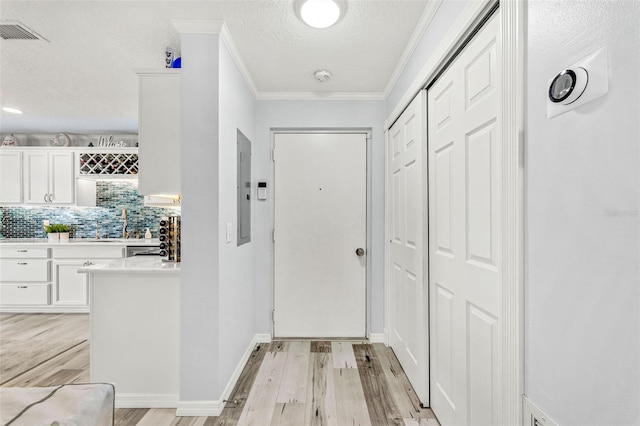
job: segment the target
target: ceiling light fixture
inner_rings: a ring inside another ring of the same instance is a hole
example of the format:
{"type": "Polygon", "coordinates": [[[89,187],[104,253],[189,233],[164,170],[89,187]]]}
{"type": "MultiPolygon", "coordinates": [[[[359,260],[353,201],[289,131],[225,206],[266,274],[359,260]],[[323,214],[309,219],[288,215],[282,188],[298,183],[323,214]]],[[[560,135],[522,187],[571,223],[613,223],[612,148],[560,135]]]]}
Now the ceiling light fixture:
{"type": "Polygon", "coordinates": [[[342,11],[340,5],[335,0],[306,0],[301,5],[299,13],[302,20],[308,25],[314,28],[328,28],[337,22],[341,16],[342,11]]]}
{"type": "Polygon", "coordinates": [[[21,114],[24,112],[20,110],[15,108],[9,107],[3,107],[2,109],[7,112],[13,113],[16,114],[21,114]]]}

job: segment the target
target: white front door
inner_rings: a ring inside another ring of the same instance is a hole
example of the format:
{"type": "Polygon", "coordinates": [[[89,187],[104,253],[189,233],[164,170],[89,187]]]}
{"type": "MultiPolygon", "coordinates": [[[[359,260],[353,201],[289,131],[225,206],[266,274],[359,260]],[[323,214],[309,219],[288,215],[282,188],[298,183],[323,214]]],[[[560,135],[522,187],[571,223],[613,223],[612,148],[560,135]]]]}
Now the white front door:
{"type": "Polygon", "coordinates": [[[275,180],[274,185],[275,243],[274,337],[364,337],[366,318],[366,253],[356,254],[357,249],[366,250],[366,134],[275,134],[275,180]]]}
{"type": "Polygon", "coordinates": [[[426,134],[425,123],[426,93],[422,90],[388,131],[388,169],[387,185],[388,189],[390,237],[389,247],[390,261],[387,266],[390,270],[389,299],[390,312],[389,325],[389,342],[419,398],[425,406],[429,403],[428,353],[427,300],[426,283],[424,279],[425,215],[424,207],[425,203],[424,184],[423,149],[426,134]]]}
{"type": "Polygon", "coordinates": [[[501,307],[501,219],[500,214],[501,186],[499,116],[500,75],[499,20],[494,16],[480,31],[428,91],[429,233],[431,359],[431,407],[442,425],[501,425],[500,403],[502,399],[500,346],[502,329],[501,307]]]}

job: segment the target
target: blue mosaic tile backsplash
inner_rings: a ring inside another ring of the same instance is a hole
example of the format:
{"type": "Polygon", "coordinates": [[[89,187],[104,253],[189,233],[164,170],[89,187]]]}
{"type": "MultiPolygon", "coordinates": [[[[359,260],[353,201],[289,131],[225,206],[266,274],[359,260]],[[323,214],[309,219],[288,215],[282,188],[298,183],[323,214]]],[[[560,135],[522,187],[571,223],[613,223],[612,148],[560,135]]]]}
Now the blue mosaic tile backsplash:
{"type": "Polygon", "coordinates": [[[122,238],[123,221],[122,216],[122,209],[127,209],[127,229],[130,234],[130,238],[135,238],[135,232],[139,232],[140,238],[144,238],[144,232],[148,226],[154,238],[158,237],[159,220],[165,216],[181,214],[179,208],[144,207],[144,197],[138,194],[136,181],[96,181],[96,207],[28,206],[0,207],[0,219],[1,223],[0,234],[6,238],[45,238],[46,234],[43,228],[43,221],[48,220],[52,223],[60,223],[70,225],[72,238],[94,238],[96,234],[96,221],[98,221],[100,237],[105,238],[122,238]]]}

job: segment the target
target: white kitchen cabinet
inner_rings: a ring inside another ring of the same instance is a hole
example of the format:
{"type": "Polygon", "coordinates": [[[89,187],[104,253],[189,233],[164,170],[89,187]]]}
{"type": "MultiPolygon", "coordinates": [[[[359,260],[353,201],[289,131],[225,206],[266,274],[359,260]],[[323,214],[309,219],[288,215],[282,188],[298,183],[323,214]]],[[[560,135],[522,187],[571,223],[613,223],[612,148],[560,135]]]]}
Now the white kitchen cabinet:
{"type": "Polygon", "coordinates": [[[109,242],[99,243],[73,243],[8,245],[0,247],[0,312],[35,312],[42,313],[53,312],[60,313],[89,312],[89,287],[87,275],[77,272],[88,262],[97,263],[107,263],[125,256],[125,244],[109,242]]]}
{"type": "Polygon", "coordinates": [[[91,263],[106,262],[124,257],[124,246],[99,246],[86,247],[53,247],[52,252],[53,260],[52,264],[53,282],[51,302],[53,306],[64,307],[76,307],[85,312],[89,312],[89,287],[87,275],[78,273],[78,269],[91,263]]]}
{"type": "Polygon", "coordinates": [[[54,283],[52,299],[52,304],[60,306],[84,306],[88,307],[88,284],[85,274],[78,274],[78,269],[84,266],[87,260],[55,260],[53,263],[53,273],[54,283]]]}
{"type": "Polygon", "coordinates": [[[181,131],[180,116],[180,70],[166,70],[138,71],[139,81],[139,127],[138,131],[139,145],[139,157],[138,192],[142,195],[156,195],[160,194],[173,195],[181,195],[180,160],[181,131]]]}
{"type": "Polygon", "coordinates": [[[0,252],[0,305],[14,311],[21,311],[26,307],[38,309],[49,304],[50,282],[50,268],[49,249],[41,247],[1,247],[0,252]]]}
{"type": "Polygon", "coordinates": [[[14,148],[5,148],[0,150],[0,204],[16,204],[22,202],[22,151],[19,151],[14,148]]]}
{"type": "Polygon", "coordinates": [[[73,204],[75,193],[74,152],[70,151],[44,150],[40,151],[25,151],[23,159],[24,187],[24,204],[73,204]]]}

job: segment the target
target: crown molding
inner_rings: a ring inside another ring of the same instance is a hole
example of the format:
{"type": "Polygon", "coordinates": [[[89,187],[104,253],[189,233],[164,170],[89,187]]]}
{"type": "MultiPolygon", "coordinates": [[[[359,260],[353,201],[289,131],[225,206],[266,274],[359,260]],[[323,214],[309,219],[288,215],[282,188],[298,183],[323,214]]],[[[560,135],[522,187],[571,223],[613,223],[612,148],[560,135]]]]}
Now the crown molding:
{"type": "Polygon", "coordinates": [[[443,0],[434,0],[428,2],[414,30],[401,55],[401,56],[388,81],[384,92],[385,98],[389,95],[408,63],[416,48],[433,19],[443,0]]]}
{"type": "Polygon", "coordinates": [[[227,26],[223,24],[220,33],[220,37],[226,48],[232,58],[245,82],[253,95],[256,99],[258,96],[258,92],[251,75],[235,43],[227,26]]]}
{"type": "Polygon", "coordinates": [[[258,92],[256,96],[256,100],[313,100],[340,101],[355,100],[382,101],[386,99],[385,93],[381,92],[258,92]]]}

